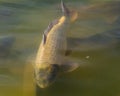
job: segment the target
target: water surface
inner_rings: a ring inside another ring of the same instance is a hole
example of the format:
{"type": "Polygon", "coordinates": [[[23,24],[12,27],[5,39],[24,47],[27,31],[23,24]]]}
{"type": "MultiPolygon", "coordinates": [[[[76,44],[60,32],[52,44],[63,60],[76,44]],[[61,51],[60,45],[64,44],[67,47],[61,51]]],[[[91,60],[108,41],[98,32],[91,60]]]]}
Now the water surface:
{"type": "MultiPolygon", "coordinates": [[[[120,23],[119,24],[120,19],[119,14],[116,14],[117,19],[109,19],[113,22],[107,22],[106,18],[98,18],[86,19],[82,18],[81,21],[77,21],[76,23],[72,25],[71,30],[69,36],[78,38],[81,41],[77,43],[80,44],[79,47],[74,50],[73,51],[70,58],[74,60],[85,62],[85,64],[81,64],[81,67],[74,71],[70,73],[61,74],[54,84],[49,87],[45,89],[41,89],[36,87],[35,85],[33,73],[33,67],[36,54],[39,44],[41,40],[41,36],[44,30],[50,22],[61,15],[60,13],[59,4],[52,4],[41,2],[43,3],[38,3],[26,0],[22,0],[23,2],[12,1],[10,2],[2,0],[0,4],[0,36],[13,36],[15,39],[12,46],[7,55],[1,56],[0,59],[0,96],[58,96],[119,96],[120,94],[120,64],[120,31],[119,27],[120,23]]],[[[84,6],[90,4],[87,2],[67,2],[70,8],[74,7],[78,10],[79,5],[84,6]]]]}

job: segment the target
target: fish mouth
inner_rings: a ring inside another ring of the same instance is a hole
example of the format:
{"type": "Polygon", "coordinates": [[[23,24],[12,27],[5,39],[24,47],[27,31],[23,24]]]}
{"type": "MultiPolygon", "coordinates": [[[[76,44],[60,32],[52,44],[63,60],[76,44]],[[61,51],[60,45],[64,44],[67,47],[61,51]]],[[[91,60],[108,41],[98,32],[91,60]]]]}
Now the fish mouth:
{"type": "Polygon", "coordinates": [[[50,85],[49,84],[45,79],[44,81],[36,80],[36,84],[41,88],[46,88],[50,85]]]}
{"type": "Polygon", "coordinates": [[[41,88],[47,88],[49,86],[45,85],[37,85],[41,88]]]}

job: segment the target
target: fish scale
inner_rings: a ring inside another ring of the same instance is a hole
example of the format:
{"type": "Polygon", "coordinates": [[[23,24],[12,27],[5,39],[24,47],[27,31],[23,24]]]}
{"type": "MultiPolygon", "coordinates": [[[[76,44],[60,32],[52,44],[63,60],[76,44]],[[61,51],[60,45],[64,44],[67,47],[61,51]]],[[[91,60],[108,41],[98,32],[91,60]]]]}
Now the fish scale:
{"type": "Polygon", "coordinates": [[[58,32],[52,31],[54,32],[50,32],[48,35],[46,43],[44,47],[44,51],[45,49],[43,56],[42,54],[41,58],[40,62],[41,60],[40,64],[42,64],[42,63],[47,61],[47,63],[51,64],[55,64],[59,62],[59,65],[63,60],[62,61],[62,56],[63,56],[65,52],[64,52],[66,48],[64,47],[66,47],[65,44],[66,43],[65,40],[66,36],[65,38],[65,32],[63,31],[56,31],[58,32]]]}

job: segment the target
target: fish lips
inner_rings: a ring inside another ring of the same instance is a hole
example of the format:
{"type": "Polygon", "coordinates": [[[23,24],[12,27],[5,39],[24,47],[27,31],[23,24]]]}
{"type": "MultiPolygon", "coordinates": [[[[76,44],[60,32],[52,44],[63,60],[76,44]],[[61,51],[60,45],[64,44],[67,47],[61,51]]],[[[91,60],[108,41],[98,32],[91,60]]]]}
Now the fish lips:
{"type": "Polygon", "coordinates": [[[56,79],[58,75],[59,71],[59,66],[56,64],[52,64],[52,69],[50,73],[45,76],[44,77],[45,74],[44,73],[42,74],[40,73],[36,75],[38,75],[36,79],[36,81],[37,85],[41,88],[45,88],[52,84],[56,79]]]}
{"type": "Polygon", "coordinates": [[[37,85],[41,88],[45,88],[49,86],[50,85],[47,81],[43,81],[41,82],[40,80],[36,80],[37,85]]]}

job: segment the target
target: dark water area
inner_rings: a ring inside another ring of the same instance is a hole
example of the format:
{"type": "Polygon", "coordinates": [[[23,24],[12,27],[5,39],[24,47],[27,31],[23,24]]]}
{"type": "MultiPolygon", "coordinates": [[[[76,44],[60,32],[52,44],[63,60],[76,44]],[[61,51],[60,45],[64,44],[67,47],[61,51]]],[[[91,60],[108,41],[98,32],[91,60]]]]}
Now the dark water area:
{"type": "MultiPolygon", "coordinates": [[[[6,0],[1,0],[0,3],[0,96],[119,96],[120,94],[120,45],[120,12],[117,11],[119,7],[114,7],[111,5],[107,5],[111,0],[107,0],[105,5],[107,9],[103,11],[104,8],[100,7],[94,8],[90,10],[84,11],[88,6],[97,2],[96,0],[89,1],[89,0],[78,2],[80,1],[65,0],[65,2],[70,8],[78,11],[78,20],[74,23],[71,26],[69,34],[70,38],[68,38],[69,48],[72,52],[69,58],[80,62],[80,67],[74,71],[68,73],[60,74],[54,83],[50,86],[48,88],[42,89],[35,85],[33,68],[36,55],[41,39],[43,32],[51,21],[61,16],[61,13],[59,3],[60,1],[51,0],[51,2],[47,0],[34,0],[36,1],[26,0],[19,1],[13,0],[8,1],[6,0]],[[114,15],[111,15],[114,11],[116,11],[114,15]],[[81,13],[80,10],[84,10],[81,13]],[[90,13],[86,15],[86,12],[90,13]],[[79,9],[79,5],[81,9],[79,9]],[[106,12],[106,14],[102,14],[106,12]]],[[[120,4],[118,1],[117,6],[120,4]]],[[[102,3],[106,2],[104,0],[102,3]]]]}

